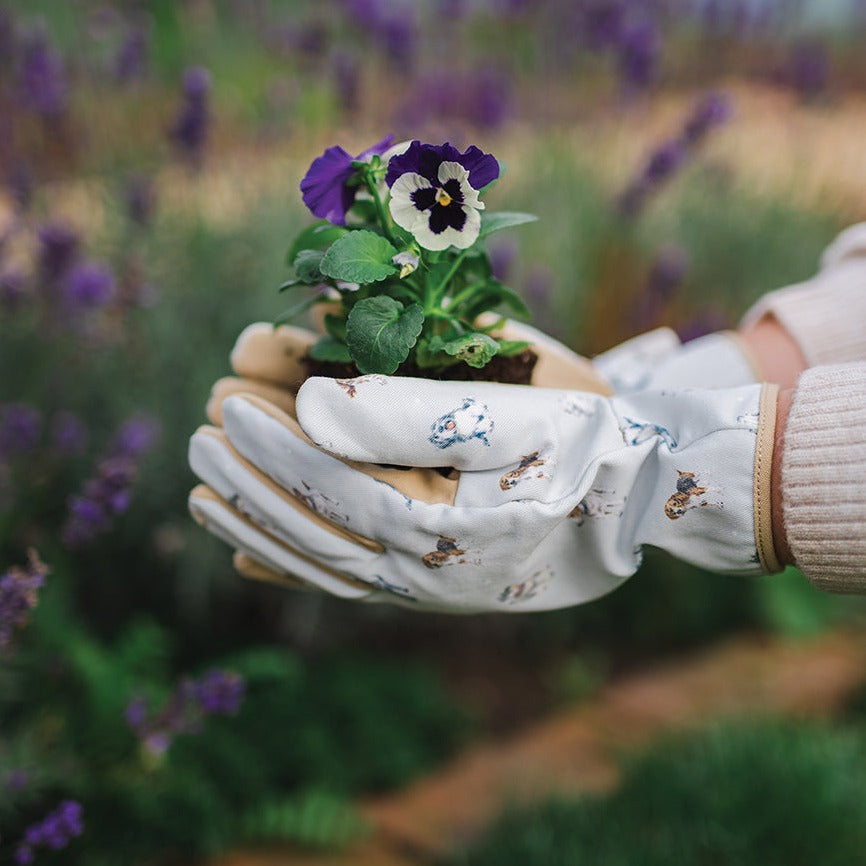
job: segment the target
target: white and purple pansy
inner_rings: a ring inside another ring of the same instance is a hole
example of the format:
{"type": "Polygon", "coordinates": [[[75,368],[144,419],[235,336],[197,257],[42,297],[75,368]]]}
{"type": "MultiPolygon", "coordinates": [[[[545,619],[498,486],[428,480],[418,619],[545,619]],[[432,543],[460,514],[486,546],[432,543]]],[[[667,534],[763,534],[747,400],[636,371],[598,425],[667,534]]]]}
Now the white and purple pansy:
{"type": "Polygon", "coordinates": [[[411,233],[422,247],[431,250],[443,250],[452,245],[462,250],[471,247],[480,232],[480,210],[485,208],[478,196],[481,189],[499,176],[499,165],[494,157],[471,145],[463,154],[448,143],[438,146],[423,144],[415,139],[404,153],[393,156],[388,165],[386,182],[390,188],[390,212],[397,225],[411,233]]]}

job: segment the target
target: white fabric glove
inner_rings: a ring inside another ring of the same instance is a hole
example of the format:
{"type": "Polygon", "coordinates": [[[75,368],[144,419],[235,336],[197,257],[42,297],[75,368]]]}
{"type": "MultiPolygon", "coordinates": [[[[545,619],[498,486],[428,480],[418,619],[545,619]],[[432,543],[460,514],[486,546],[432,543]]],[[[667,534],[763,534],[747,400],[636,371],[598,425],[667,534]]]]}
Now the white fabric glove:
{"type": "Polygon", "coordinates": [[[613,399],[583,392],[483,383],[455,383],[366,375],[355,380],[309,379],[297,395],[297,414],[311,440],[340,459],[311,445],[292,417],[259,397],[240,394],[226,398],[222,406],[225,434],[201,431],[191,440],[190,463],[215,495],[191,500],[191,509],[209,529],[262,564],[343,596],[455,612],[542,610],[583,603],[613,590],[638,568],[642,544],[656,545],[685,560],[716,571],[750,573],[778,570],[769,527],[769,477],[775,418],[775,387],[755,385],[720,391],[649,392],[613,399]],[[455,466],[460,476],[414,494],[399,490],[401,475],[411,479],[425,470],[376,469],[394,476],[373,478],[364,469],[381,462],[418,467],[455,466]]]}
{"type": "Polygon", "coordinates": [[[642,390],[694,387],[709,389],[736,387],[761,381],[748,347],[735,332],[726,331],[710,334],[682,344],[674,331],[664,327],[639,335],[591,359],[593,367],[610,384],[613,391],[618,394],[632,393],[642,390]]]}

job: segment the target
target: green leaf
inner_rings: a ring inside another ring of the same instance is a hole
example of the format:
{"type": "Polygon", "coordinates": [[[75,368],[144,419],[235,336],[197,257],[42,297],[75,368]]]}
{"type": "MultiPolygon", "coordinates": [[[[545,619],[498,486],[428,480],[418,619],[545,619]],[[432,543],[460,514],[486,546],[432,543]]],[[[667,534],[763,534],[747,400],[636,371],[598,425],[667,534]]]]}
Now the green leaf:
{"type": "Polygon", "coordinates": [[[347,320],[347,344],[351,354],[361,372],[391,374],[404,361],[415,344],[423,326],[424,317],[421,305],[416,303],[406,308],[396,299],[385,296],[362,299],[353,308],[347,320]]]}
{"type": "Polygon", "coordinates": [[[485,334],[478,332],[474,332],[459,337],[444,344],[443,348],[445,352],[474,368],[483,368],[499,351],[500,347],[497,341],[485,334]]]}
{"type": "Polygon", "coordinates": [[[338,315],[331,313],[326,313],[324,317],[323,324],[326,332],[336,340],[341,342],[345,342],[346,334],[346,319],[345,315],[338,315]]]}
{"type": "Polygon", "coordinates": [[[499,354],[504,357],[519,355],[532,344],[528,341],[519,341],[499,340],[499,354]]]}
{"type": "Polygon", "coordinates": [[[361,221],[369,223],[375,223],[377,219],[377,211],[374,202],[368,199],[357,198],[350,209],[354,216],[358,217],[361,221]]]}
{"type": "Polygon", "coordinates": [[[306,311],[316,304],[328,300],[323,296],[317,294],[293,305],[285,310],[274,320],[274,326],[282,324],[293,319],[306,311]]]}
{"type": "Polygon", "coordinates": [[[531,312],[517,293],[496,280],[491,280],[483,287],[479,288],[477,294],[461,305],[461,315],[469,320],[473,320],[482,313],[493,309],[502,304],[509,307],[512,311],[525,318],[530,318],[531,312]]]}
{"type": "Polygon", "coordinates": [[[361,284],[380,281],[396,273],[397,269],[390,259],[398,252],[387,239],[367,230],[359,230],[350,232],[339,239],[329,248],[321,262],[321,273],[334,278],[361,284]]]}
{"type": "Polygon", "coordinates": [[[290,279],[285,282],[279,286],[278,291],[282,292],[300,285],[306,285],[304,282],[298,279],[290,279]]]}
{"type": "Polygon", "coordinates": [[[333,362],[342,362],[347,363],[353,360],[345,343],[340,341],[329,335],[321,337],[317,342],[313,344],[309,350],[310,357],[318,361],[333,362]]]}
{"type": "Polygon", "coordinates": [[[497,231],[527,223],[537,221],[538,218],[534,215],[520,212],[489,212],[485,211],[481,213],[481,226],[479,236],[481,238],[485,237],[497,231]]]}
{"type": "Polygon", "coordinates": [[[306,249],[323,249],[327,247],[340,237],[347,233],[347,229],[322,220],[308,227],[298,234],[289,249],[286,256],[286,264],[291,266],[297,257],[298,253],[306,249]]]}
{"type": "Polygon", "coordinates": [[[314,284],[322,280],[322,275],[320,267],[324,254],[321,250],[305,249],[299,252],[293,261],[293,267],[294,267],[299,281],[306,284],[314,284]]]}

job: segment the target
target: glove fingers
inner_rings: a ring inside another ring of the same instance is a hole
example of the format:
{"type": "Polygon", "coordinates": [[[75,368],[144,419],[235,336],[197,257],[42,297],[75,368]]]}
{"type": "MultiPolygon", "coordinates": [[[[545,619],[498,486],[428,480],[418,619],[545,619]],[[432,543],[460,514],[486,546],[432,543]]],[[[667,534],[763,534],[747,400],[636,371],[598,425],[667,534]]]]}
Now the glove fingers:
{"type": "Polygon", "coordinates": [[[342,517],[341,526],[350,527],[361,535],[380,540],[387,546],[400,546],[404,533],[388,515],[403,515],[417,507],[453,504],[458,482],[444,477],[434,470],[402,470],[342,461],[311,444],[295,420],[272,405],[254,396],[245,394],[231,397],[224,404],[225,431],[231,444],[246,459],[283,488],[298,491],[313,510],[334,512],[342,517]]]}
{"type": "Polygon", "coordinates": [[[210,422],[217,426],[222,426],[222,403],[228,397],[238,393],[253,393],[272,403],[288,414],[295,416],[295,398],[293,393],[285,388],[276,386],[259,380],[235,377],[226,377],[217,381],[213,387],[206,406],[206,414],[210,422]]]}
{"type": "Polygon", "coordinates": [[[288,491],[277,486],[274,482],[246,460],[232,447],[223,431],[217,428],[201,427],[190,440],[189,461],[193,471],[223,499],[266,531],[319,562],[339,571],[350,570],[355,565],[375,559],[384,550],[379,544],[341,527],[342,517],[336,509],[327,510],[329,503],[311,500],[307,491],[288,491]],[[317,505],[319,510],[312,510],[305,502],[317,505]]]}
{"type": "Polygon", "coordinates": [[[285,574],[275,571],[242,551],[235,551],[233,558],[233,564],[236,571],[245,578],[274,584],[285,588],[321,592],[320,588],[301,580],[295,576],[285,574]]]}
{"type": "Polygon", "coordinates": [[[351,460],[414,466],[449,466],[476,471],[509,467],[534,451],[551,454],[557,444],[559,426],[572,418],[584,420],[597,415],[601,397],[592,394],[482,382],[451,382],[373,375],[344,381],[317,377],[309,378],[298,394],[296,406],[299,422],[311,440],[326,450],[351,460]]]}
{"type": "Polygon", "coordinates": [[[189,503],[190,512],[196,521],[214,535],[279,574],[294,575],[330,593],[344,598],[359,599],[371,594],[370,587],[325,567],[277,539],[259,527],[224,500],[214,491],[205,485],[199,485],[190,492],[189,503]]]}
{"type": "Polygon", "coordinates": [[[276,384],[293,392],[297,391],[308,373],[302,360],[309,348],[319,337],[309,330],[286,325],[275,328],[272,324],[259,322],[249,325],[239,336],[231,353],[231,366],[238,376],[276,384]]]}

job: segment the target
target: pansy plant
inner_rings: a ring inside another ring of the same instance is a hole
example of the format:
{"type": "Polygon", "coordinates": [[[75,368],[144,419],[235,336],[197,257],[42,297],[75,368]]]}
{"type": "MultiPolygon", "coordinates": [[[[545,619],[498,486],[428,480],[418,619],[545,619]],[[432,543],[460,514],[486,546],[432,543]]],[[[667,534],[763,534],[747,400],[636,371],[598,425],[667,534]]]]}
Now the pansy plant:
{"type": "Polygon", "coordinates": [[[320,221],[304,229],[294,241],[286,257],[295,274],[280,290],[311,290],[313,294],[286,310],[276,322],[288,321],[319,302],[331,305],[324,317],[325,335],[311,347],[310,356],[316,361],[353,362],[360,372],[392,374],[407,359],[419,368],[434,371],[462,362],[480,369],[494,356],[520,354],[528,345],[524,342],[502,340],[494,336],[503,319],[479,316],[503,306],[522,317],[529,313],[521,298],[495,278],[485,248],[485,238],[493,232],[535,220],[533,215],[513,212],[488,213],[480,197],[500,176],[498,160],[473,145],[462,153],[450,144],[434,145],[414,141],[394,146],[390,135],[354,158],[341,147],[330,147],[312,163],[300,185],[304,203],[320,221]]]}

